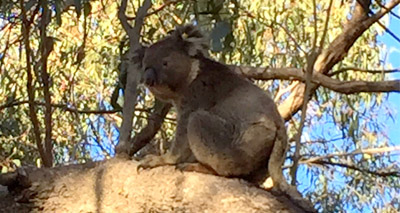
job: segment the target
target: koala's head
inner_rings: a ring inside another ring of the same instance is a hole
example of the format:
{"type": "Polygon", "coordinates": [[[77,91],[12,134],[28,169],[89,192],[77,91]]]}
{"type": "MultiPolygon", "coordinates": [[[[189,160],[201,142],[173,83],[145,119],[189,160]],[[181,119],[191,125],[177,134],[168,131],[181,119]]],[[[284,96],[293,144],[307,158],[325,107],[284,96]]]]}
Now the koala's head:
{"type": "Polygon", "coordinates": [[[199,64],[196,57],[203,56],[206,54],[207,49],[206,40],[197,28],[192,25],[186,25],[188,26],[179,27],[168,36],[162,40],[157,42],[145,49],[145,50],[142,62],[142,67],[144,71],[142,81],[157,98],[166,101],[174,101],[180,94],[197,76],[199,69],[199,64]]]}

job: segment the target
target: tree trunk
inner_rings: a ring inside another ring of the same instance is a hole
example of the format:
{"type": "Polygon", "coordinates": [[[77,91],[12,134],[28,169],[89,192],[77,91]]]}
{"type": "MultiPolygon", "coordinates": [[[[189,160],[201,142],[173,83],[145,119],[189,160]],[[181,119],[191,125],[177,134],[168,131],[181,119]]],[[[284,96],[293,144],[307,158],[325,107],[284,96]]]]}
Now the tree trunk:
{"type": "Polygon", "coordinates": [[[0,192],[0,207],[7,212],[17,212],[32,211],[57,212],[208,212],[303,212],[284,197],[275,196],[265,190],[255,187],[243,180],[232,178],[231,179],[193,172],[182,172],[171,166],[160,167],[149,170],[141,170],[137,173],[137,162],[118,159],[112,159],[103,162],[78,165],[64,166],[48,169],[22,169],[15,173],[0,175],[0,184],[6,184],[16,195],[17,200],[10,199],[10,194],[0,192]]]}

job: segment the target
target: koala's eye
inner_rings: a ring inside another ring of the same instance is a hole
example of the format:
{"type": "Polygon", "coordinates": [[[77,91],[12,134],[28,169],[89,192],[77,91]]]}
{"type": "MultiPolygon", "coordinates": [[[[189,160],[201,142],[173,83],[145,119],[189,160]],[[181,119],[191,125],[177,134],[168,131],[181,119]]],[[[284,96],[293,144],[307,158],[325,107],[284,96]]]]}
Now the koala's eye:
{"type": "Polygon", "coordinates": [[[164,61],[163,64],[164,67],[168,66],[168,62],[166,61],[164,61]]]}

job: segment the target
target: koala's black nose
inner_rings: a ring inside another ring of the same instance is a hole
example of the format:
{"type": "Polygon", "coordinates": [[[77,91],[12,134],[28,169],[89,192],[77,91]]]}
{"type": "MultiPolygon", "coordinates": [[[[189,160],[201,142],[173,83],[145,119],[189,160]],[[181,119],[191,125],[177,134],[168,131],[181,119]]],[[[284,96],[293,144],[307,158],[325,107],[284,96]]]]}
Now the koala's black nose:
{"type": "Polygon", "coordinates": [[[157,76],[156,72],[154,68],[153,68],[150,67],[145,69],[143,79],[143,83],[147,86],[154,86],[156,84],[157,80],[157,76]]]}

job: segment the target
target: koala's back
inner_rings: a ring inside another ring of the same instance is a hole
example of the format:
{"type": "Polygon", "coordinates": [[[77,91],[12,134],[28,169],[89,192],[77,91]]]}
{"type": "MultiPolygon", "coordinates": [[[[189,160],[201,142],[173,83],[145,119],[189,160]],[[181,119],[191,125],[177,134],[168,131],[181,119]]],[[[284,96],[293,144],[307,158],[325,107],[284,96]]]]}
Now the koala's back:
{"type": "Polygon", "coordinates": [[[223,116],[228,119],[233,119],[234,122],[251,122],[259,119],[262,115],[267,114],[269,119],[273,122],[278,121],[278,123],[282,120],[272,99],[261,89],[248,80],[243,78],[232,71],[226,66],[217,62],[204,58],[200,59],[200,72],[195,80],[194,80],[184,96],[183,101],[184,108],[193,111],[200,109],[210,111],[223,116]]]}

